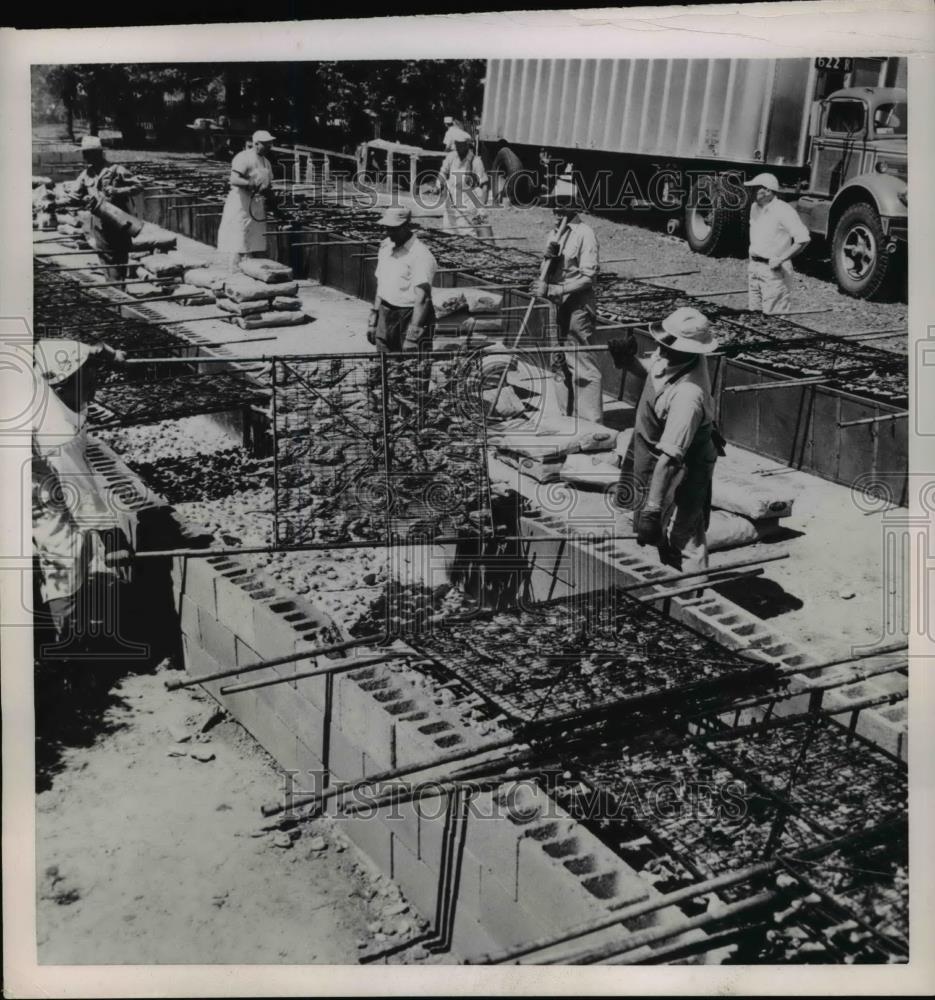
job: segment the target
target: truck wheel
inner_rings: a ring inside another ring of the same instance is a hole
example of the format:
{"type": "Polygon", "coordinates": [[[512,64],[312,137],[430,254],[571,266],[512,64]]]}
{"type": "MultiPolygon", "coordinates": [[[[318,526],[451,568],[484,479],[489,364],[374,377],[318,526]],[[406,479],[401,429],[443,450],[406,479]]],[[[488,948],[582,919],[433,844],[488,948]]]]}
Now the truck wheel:
{"type": "Polygon", "coordinates": [[[496,203],[504,194],[513,204],[530,205],[536,193],[531,175],[525,173],[522,161],[509,147],[503,147],[496,153],[491,169],[492,179],[492,200],[496,203]]]}
{"type": "Polygon", "coordinates": [[[835,228],[832,243],[832,265],[838,285],[846,294],[859,298],[871,298],[883,289],[887,282],[890,270],[891,255],[886,251],[886,239],[877,212],[871,204],[859,201],[844,211],[835,228]]]}
{"type": "Polygon", "coordinates": [[[724,207],[719,185],[710,177],[701,178],[692,186],[691,195],[684,208],[684,224],[686,241],[693,251],[711,256],[725,252],[734,238],[739,214],[724,207]]]}

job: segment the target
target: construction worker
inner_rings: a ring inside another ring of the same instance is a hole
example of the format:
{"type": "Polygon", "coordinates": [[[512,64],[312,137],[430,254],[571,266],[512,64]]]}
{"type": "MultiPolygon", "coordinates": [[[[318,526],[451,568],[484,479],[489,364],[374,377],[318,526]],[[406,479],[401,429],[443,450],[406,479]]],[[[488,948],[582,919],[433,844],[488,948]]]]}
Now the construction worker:
{"type": "Polygon", "coordinates": [[[88,135],[82,138],[81,150],[85,168],[71,185],[71,195],[74,202],[87,208],[88,214],[84,221],[89,244],[95,249],[107,267],[108,281],[126,281],[126,267],[132,247],[132,237],[142,229],[142,223],[131,215],[132,196],[142,190],[142,183],[121,165],[107,163],[100,138],[88,135]]]}
{"type": "Polygon", "coordinates": [[[696,308],[682,307],[649,328],[659,348],[645,360],[637,356],[638,344],[632,333],[607,345],[616,364],[646,378],[637,408],[632,443],[632,467],[622,468],[617,503],[633,510],[633,525],[639,546],[657,545],[662,563],[687,572],[708,568],[706,531],[710,516],[713,471],[718,455],[723,453],[723,441],[714,425],[714,410],[705,356],[718,347],[706,318],[696,308]]]}
{"type": "Polygon", "coordinates": [[[446,152],[454,149],[454,136],[456,132],[463,131],[459,122],[457,122],[453,116],[444,116],[443,123],[446,129],[442,142],[442,147],[446,152]]]}
{"type": "Polygon", "coordinates": [[[32,483],[33,546],[38,568],[39,594],[49,613],[58,641],[98,634],[116,634],[115,585],[129,580],[129,526],[86,459],[86,420],[101,364],[121,364],[126,356],[105,345],[90,345],[70,340],[42,340],[34,348],[34,368],[40,388],[47,385],[33,436],[32,483]]]}
{"type": "Polygon", "coordinates": [[[478,231],[478,227],[486,226],[489,221],[486,214],[479,206],[488,204],[490,183],[481,158],[474,151],[471,136],[462,129],[450,129],[449,133],[454,147],[445,158],[439,170],[439,179],[436,193],[447,190],[443,227],[449,231],[458,231],[474,235],[486,235],[478,231]]]}
{"type": "Polygon", "coordinates": [[[230,271],[235,272],[244,257],[265,254],[267,249],[266,230],[266,200],[272,189],[273,171],[266,154],[275,138],[268,131],[259,130],[252,135],[252,148],[245,148],[236,154],[231,162],[230,190],[226,199],[218,232],[217,250],[230,254],[230,271]]]}
{"type": "Polygon", "coordinates": [[[750,311],[761,311],[765,314],[780,314],[790,311],[794,280],[791,259],[801,253],[810,241],[809,231],[793,207],[778,197],[779,185],[777,178],[772,173],[760,173],[744,185],[754,189],[755,203],[751,206],[749,227],[748,298],[750,311]]]}
{"type": "MultiPolygon", "coordinates": [[[[569,171],[558,178],[552,192],[546,200],[553,208],[556,224],[547,241],[546,256],[553,264],[547,281],[535,281],[532,288],[533,294],[548,298],[557,305],[558,344],[576,347],[588,346],[595,328],[596,306],[595,282],[599,267],[598,244],[593,230],[582,221],[579,213],[583,205],[577,187],[569,171]]],[[[594,356],[570,351],[557,354],[553,363],[558,404],[564,413],[597,423],[603,420],[602,376],[594,356]]]]}
{"type": "Polygon", "coordinates": [[[388,234],[379,247],[376,269],[377,290],[370,316],[367,333],[368,340],[380,352],[411,352],[430,350],[433,336],[434,316],[431,292],[437,265],[433,253],[413,234],[410,209],[403,207],[389,207],[379,221],[388,234]]]}

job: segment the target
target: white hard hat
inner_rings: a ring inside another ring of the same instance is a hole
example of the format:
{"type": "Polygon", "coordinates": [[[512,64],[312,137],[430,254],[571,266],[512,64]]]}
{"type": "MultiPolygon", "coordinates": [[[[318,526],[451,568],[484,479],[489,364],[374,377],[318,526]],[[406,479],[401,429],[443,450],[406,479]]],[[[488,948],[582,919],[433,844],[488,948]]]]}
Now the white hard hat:
{"type": "Polygon", "coordinates": [[[264,142],[268,143],[274,141],[274,136],[265,130],[256,130],[252,136],[252,142],[264,142]]]}
{"type": "Polygon", "coordinates": [[[676,310],[663,320],[661,324],[651,324],[649,331],[657,342],[676,351],[698,354],[706,354],[718,348],[718,342],[711,333],[708,319],[697,309],[690,307],[683,307],[676,310]]]}
{"type": "Polygon", "coordinates": [[[81,151],[94,150],[101,150],[103,147],[100,139],[98,136],[86,135],[81,140],[81,151]]]}
{"type": "Polygon", "coordinates": [[[757,175],[751,180],[744,182],[744,186],[751,187],[762,187],[767,188],[775,193],[779,193],[780,187],[778,180],[774,174],[764,172],[757,175]]]}

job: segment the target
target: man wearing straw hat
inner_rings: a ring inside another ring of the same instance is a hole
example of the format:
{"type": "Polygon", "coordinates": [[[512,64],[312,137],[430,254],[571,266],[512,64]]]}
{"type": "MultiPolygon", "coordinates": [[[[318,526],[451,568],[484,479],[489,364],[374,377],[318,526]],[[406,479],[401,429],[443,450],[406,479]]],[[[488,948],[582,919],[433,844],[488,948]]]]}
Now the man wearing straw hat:
{"type": "MultiPolygon", "coordinates": [[[[587,347],[594,332],[596,312],[595,280],[599,269],[598,244],[593,230],[581,220],[579,212],[584,205],[570,171],[557,178],[553,191],[546,200],[553,208],[557,226],[548,237],[546,255],[554,264],[547,281],[535,281],[532,290],[534,294],[548,298],[556,304],[559,346],[587,347]]],[[[602,375],[592,354],[569,351],[558,354],[553,365],[559,405],[567,414],[598,423],[603,419],[602,375]]]]}
{"type": "Polygon", "coordinates": [[[714,410],[705,356],[718,346],[706,319],[697,309],[685,307],[676,310],[659,324],[652,324],[649,329],[659,348],[645,360],[637,356],[637,342],[632,333],[607,345],[617,366],[646,377],[637,408],[632,443],[632,468],[625,467],[620,474],[617,503],[634,510],[633,525],[639,546],[657,545],[662,562],[685,572],[708,568],[706,531],[710,516],[713,470],[724,443],[714,425],[714,410]]]}
{"type": "Polygon", "coordinates": [[[794,280],[791,259],[803,251],[810,240],[810,233],[793,207],[777,196],[779,185],[777,178],[772,173],[761,173],[743,185],[754,190],[755,203],[751,206],[749,228],[748,298],[750,311],[761,311],[765,314],[782,314],[790,310],[794,280]]]}
{"type": "Polygon", "coordinates": [[[453,147],[440,166],[437,191],[446,190],[447,196],[444,211],[443,227],[447,230],[465,232],[470,235],[486,235],[481,230],[488,221],[487,215],[477,204],[486,205],[489,197],[489,179],[480,157],[473,151],[471,135],[459,127],[448,130],[453,147]],[[476,190],[478,195],[464,193],[476,190]]]}

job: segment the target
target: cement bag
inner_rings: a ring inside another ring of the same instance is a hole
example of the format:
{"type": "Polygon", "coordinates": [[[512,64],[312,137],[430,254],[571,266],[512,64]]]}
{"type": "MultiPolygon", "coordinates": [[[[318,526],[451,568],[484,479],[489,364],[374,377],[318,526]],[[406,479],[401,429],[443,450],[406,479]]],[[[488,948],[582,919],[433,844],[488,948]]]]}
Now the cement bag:
{"type": "Polygon", "coordinates": [[[269,309],[267,302],[263,301],[239,303],[219,295],[217,299],[217,304],[219,308],[236,316],[240,316],[257,315],[265,312],[269,309]]]}
{"type": "Polygon", "coordinates": [[[141,259],[138,263],[149,274],[157,278],[165,278],[180,277],[184,274],[185,268],[181,262],[172,259],[169,254],[154,254],[141,259]]]}
{"type": "Polygon", "coordinates": [[[131,242],[133,251],[148,251],[161,250],[166,251],[174,249],[178,243],[176,235],[150,222],[146,222],[138,235],[132,238],[131,242]]]}
{"type": "Polygon", "coordinates": [[[780,492],[768,483],[724,469],[720,464],[716,470],[713,485],[713,496],[712,507],[741,515],[751,520],[787,517],[792,513],[793,500],[786,492],[780,492]]]}
{"type": "Polygon", "coordinates": [[[174,262],[181,265],[184,271],[195,269],[204,268],[208,266],[204,256],[199,256],[189,252],[174,250],[165,255],[165,256],[174,262]]]}
{"type": "Polygon", "coordinates": [[[492,389],[482,392],[488,417],[497,417],[506,418],[519,416],[525,412],[525,406],[510,385],[505,384],[497,397],[497,389],[492,389]],[[496,408],[491,408],[496,398],[496,408]]]}
{"type": "Polygon", "coordinates": [[[34,176],[32,178],[32,188],[45,187],[53,187],[53,182],[51,178],[44,176],[34,176]]]}
{"type": "Polygon", "coordinates": [[[300,325],[306,323],[309,318],[302,312],[265,312],[257,315],[241,317],[236,317],[235,322],[243,329],[250,330],[271,327],[280,327],[300,325]]]}
{"type": "Polygon", "coordinates": [[[215,296],[205,289],[190,285],[184,284],[180,284],[172,289],[172,297],[192,306],[213,304],[215,301],[215,296]]]}
{"type": "Polygon", "coordinates": [[[582,486],[604,488],[616,486],[620,473],[615,450],[606,452],[578,453],[566,456],[560,471],[560,480],[582,486]]]}
{"type": "Polygon", "coordinates": [[[483,319],[469,318],[460,325],[460,331],[463,335],[470,336],[497,334],[502,334],[504,329],[504,324],[502,319],[483,319]]]}
{"type": "Polygon", "coordinates": [[[302,303],[297,297],[293,298],[282,296],[276,296],[272,301],[272,307],[274,311],[301,311],[302,307],[302,303]]]}
{"type": "Polygon", "coordinates": [[[240,263],[240,270],[246,275],[262,282],[279,284],[291,281],[293,277],[293,270],[286,265],[269,259],[255,258],[243,258],[240,263]]]}
{"type": "Polygon", "coordinates": [[[141,299],[164,295],[165,289],[158,285],[150,283],[145,283],[141,284],[134,284],[126,286],[126,291],[135,298],[141,299]]]}
{"type": "Polygon", "coordinates": [[[509,466],[518,470],[538,482],[546,483],[559,481],[563,459],[547,459],[522,455],[507,450],[497,449],[496,457],[509,466]]]}
{"type": "Polygon", "coordinates": [[[205,267],[188,269],[184,274],[184,280],[186,284],[216,292],[221,291],[228,276],[226,273],[205,267]]]}
{"type": "Polygon", "coordinates": [[[274,288],[268,284],[244,274],[231,276],[225,281],[224,290],[228,297],[237,301],[247,301],[268,300],[278,296],[297,296],[298,286],[295,281],[278,284],[274,288]]]}
{"type": "Polygon", "coordinates": [[[82,229],[71,224],[66,224],[60,223],[57,227],[57,231],[65,235],[76,236],[81,235],[83,231],[82,229]]]}
{"type": "Polygon", "coordinates": [[[755,543],[776,533],[780,527],[777,518],[773,518],[754,521],[733,513],[719,510],[712,510],[709,525],[706,532],[707,543],[710,551],[719,551],[755,543]]]}
{"type": "Polygon", "coordinates": [[[551,416],[530,422],[527,428],[522,428],[497,437],[496,443],[505,448],[532,457],[562,457],[571,453],[606,451],[613,449],[618,435],[618,431],[579,418],[551,416]]]}
{"type": "Polygon", "coordinates": [[[477,313],[496,312],[501,309],[503,296],[499,293],[481,288],[465,288],[460,290],[464,298],[470,313],[477,313]]]}
{"type": "Polygon", "coordinates": [[[463,293],[464,289],[456,288],[431,288],[432,298],[436,319],[440,319],[467,308],[467,301],[463,293]]]}

